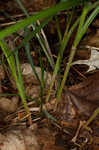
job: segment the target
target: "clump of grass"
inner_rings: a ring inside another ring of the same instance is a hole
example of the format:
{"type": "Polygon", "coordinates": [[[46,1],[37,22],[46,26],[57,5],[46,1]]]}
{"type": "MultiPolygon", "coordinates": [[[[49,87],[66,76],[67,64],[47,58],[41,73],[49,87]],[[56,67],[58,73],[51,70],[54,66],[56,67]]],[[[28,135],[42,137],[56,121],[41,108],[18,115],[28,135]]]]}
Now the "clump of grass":
{"type": "Polygon", "coordinates": [[[26,101],[26,97],[23,82],[21,73],[20,68],[20,64],[18,56],[18,51],[21,47],[25,47],[26,54],[29,61],[37,78],[40,83],[41,87],[41,97],[43,96],[44,86],[44,79],[43,77],[44,73],[44,69],[42,61],[41,52],[39,52],[40,56],[41,76],[42,74],[41,80],[40,80],[38,75],[36,72],[33,60],[32,59],[30,52],[30,45],[29,41],[35,36],[38,40],[40,44],[42,49],[46,56],[51,67],[52,67],[53,73],[52,79],[46,99],[47,103],[50,97],[53,86],[57,75],[60,68],[60,66],[63,56],[64,50],[65,50],[69,40],[72,35],[73,31],[78,27],[74,40],[71,50],[70,55],[67,66],[66,67],[63,78],[58,89],[56,89],[57,93],[57,98],[56,105],[60,99],[62,91],[66,82],[68,74],[70,69],[71,63],[73,59],[77,49],[77,47],[80,41],[85,33],[87,29],[94,19],[99,13],[99,2],[94,2],[94,4],[92,4],[86,0],[85,1],[81,0],[67,0],[49,8],[38,13],[32,16],[30,16],[22,4],[20,0],[16,0],[25,14],[27,18],[19,22],[16,22],[16,24],[9,27],[0,31],[0,46],[4,54],[5,55],[11,70],[13,76],[16,82],[17,87],[25,109],[27,113],[29,113],[26,101]],[[58,32],[60,47],[57,58],[56,65],[51,54],[47,46],[45,40],[42,36],[40,32],[53,17],[56,17],[57,32],[58,32]],[[4,39],[7,36],[16,32],[21,29],[24,29],[24,38],[20,45],[13,50],[13,52],[12,53],[8,46],[4,39]],[[61,31],[58,20],[57,15],[60,11],[64,11],[68,10],[71,9],[71,14],[68,14],[68,19],[65,31],[63,37],[62,36],[61,31]],[[81,15],[75,21],[72,26],[71,24],[73,17],[74,12],[75,14],[75,7],[80,5],[84,6],[83,7],[81,15]],[[30,32],[27,27],[31,24],[32,24],[33,31],[31,32],[30,32]],[[41,19],[44,21],[39,25],[38,27],[36,23],[36,22],[41,19]],[[90,11],[89,17],[87,17],[87,16],[90,11]]]}

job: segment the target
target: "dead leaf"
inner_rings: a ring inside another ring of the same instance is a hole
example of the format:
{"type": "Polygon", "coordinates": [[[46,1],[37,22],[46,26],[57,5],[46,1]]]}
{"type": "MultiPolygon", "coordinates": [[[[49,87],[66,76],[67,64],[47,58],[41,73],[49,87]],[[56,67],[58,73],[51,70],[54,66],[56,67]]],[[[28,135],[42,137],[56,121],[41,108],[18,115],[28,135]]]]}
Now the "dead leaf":
{"type": "Polygon", "coordinates": [[[89,116],[93,113],[96,108],[99,107],[99,72],[96,72],[94,75],[90,76],[90,77],[79,84],[75,85],[70,87],[69,90],[71,93],[70,98],[71,96],[71,100],[76,107],[79,111],[80,113],[81,111],[83,115],[85,114],[89,116]]]}
{"type": "Polygon", "coordinates": [[[99,54],[98,50],[93,47],[91,49],[91,55],[89,60],[79,60],[72,63],[72,65],[79,64],[84,64],[89,66],[89,69],[86,71],[89,72],[96,69],[97,68],[99,68],[99,54]]]}
{"type": "Polygon", "coordinates": [[[95,109],[99,107],[99,71],[92,76],[90,76],[90,77],[79,84],[72,86],[69,88],[64,89],[64,91],[61,99],[58,104],[56,112],[58,112],[58,116],[57,114],[58,119],[66,121],[71,120],[76,117],[81,120],[87,120],[92,114],[95,110],[95,109]],[[72,102],[72,106],[71,104],[72,102]]]}

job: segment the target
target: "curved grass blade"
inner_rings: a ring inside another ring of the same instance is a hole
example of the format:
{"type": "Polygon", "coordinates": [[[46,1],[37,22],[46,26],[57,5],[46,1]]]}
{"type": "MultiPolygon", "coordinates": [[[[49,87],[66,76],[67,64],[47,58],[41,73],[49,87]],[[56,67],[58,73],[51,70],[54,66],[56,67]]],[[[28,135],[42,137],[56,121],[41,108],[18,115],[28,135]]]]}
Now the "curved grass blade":
{"type": "MultiPolygon", "coordinates": [[[[3,52],[6,57],[11,70],[13,76],[17,86],[19,93],[19,94],[24,105],[25,111],[26,109],[27,114],[30,114],[26,101],[26,96],[25,95],[24,88],[22,87],[24,87],[21,78],[22,80],[21,76],[18,77],[17,75],[16,68],[15,58],[14,55],[10,55],[10,57],[8,57],[8,56],[10,52],[10,50],[8,46],[4,40],[0,40],[0,46],[3,52]]],[[[19,70],[19,65],[18,67],[19,63],[18,61],[17,63],[18,69],[17,67],[18,71],[19,76],[20,74],[19,73],[20,73],[19,70]]]]}
{"type": "Polygon", "coordinates": [[[71,8],[73,5],[73,7],[76,6],[82,2],[84,0],[71,0],[73,1],[63,2],[62,2],[54,6],[52,6],[52,7],[42,11],[37,14],[33,16],[31,16],[28,18],[27,18],[20,22],[16,23],[16,24],[9,27],[1,31],[0,32],[0,39],[2,39],[11,34],[21,29],[26,27],[26,26],[35,22],[38,20],[42,19],[43,18],[49,17],[53,15],[54,15],[60,11],[67,10],[71,8]]]}
{"type": "Polygon", "coordinates": [[[67,65],[66,70],[65,70],[63,79],[61,83],[61,87],[58,92],[57,97],[58,101],[59,100],[62,92],[62,90],[64,86],[67,79],[68,73],[69,72],[72,61],[76,52],[76,48],[80,41],[86,31],[88,27],[92,22],[94,19],[99,13],[99,5],[91,14],[87,20],[83,26],[83,24],[81,20],[81,23],[82,25],[80,25],[79,32],[77,32],[77,36],[75,38],[74,43],[72,47],[70,57],[69,56],[69,61],[67,65]]]}
{"type": "Polygon", "coordinates": [[[64,51],[66,46],[67,46],[69,40],[74,30],[78,24],[80,19],[79,17],[74,24],[73,24],[66,37],[64,37],[64,38],[61,45],[60,52],[58,55],[58,56],[55,68],[53,74],[52,79],[48,93],[47,98],[46,96],[46,101],[48,101],[51,93],[52,88],[54,84],[55,78],[59,69],[60,65],[60,62],[62,58],[63,54],[64,51]]]}

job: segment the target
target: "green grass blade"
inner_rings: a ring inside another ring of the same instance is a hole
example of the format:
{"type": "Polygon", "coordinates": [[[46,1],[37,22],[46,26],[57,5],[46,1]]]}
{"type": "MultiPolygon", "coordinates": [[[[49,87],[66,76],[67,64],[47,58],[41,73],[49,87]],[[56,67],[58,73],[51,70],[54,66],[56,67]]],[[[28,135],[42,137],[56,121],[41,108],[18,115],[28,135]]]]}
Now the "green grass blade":
{"type": "MultiPolygon", "coordinates": [[[[19,76],[19,80],[16,72],[16,64],[17,62],[17,67],[19,67],[19,64],[18,59],[15,64],[15,57],[12,55],[11,54],[8,58],[8,56],[10,52],[10,50],[8,46],[5,41],[1,40],[0,41],[0,46],[3,52],[6,57],[12,73],[12,75],[14,78],[16,82],[17,87],[22,101],[24,105],[24,107],[27,113],[29,113],[28,108],[26,103],[26,99],[25,94],[23,89],[22,80],[21,76],[19,76]]],[[[20,73],[19,70],[19,68],[17,68],[18,70],[18,75],[20,73]]]]}
{"type": "Polygon", "coordinates": [[[8,57],[13,54],[17,51],[19,50],[17,49],[19,49],[26,45],[26,43],[30,40],[35,36],[37,32],[40,32],[41,28],[42,28],[49,22],[51,18],[47,18],[45,22],[44,22],[38,27],[36,27],[35,31],[33,31],[27,34],[29,35],[23,40],[19,46],[14,49],[15,50],[11,52],[10,50],[10,52],[8,56],[8,57]]]}
{"type": "MultiPolygon", "coordinates": [[[[68,63],[65,71],[64,74],[60,87],[60,88],[57,94],[57,102],[59,100],[63,89],[65,84],[65,82],[67,78],[70,67],[71,64],[71,57],[72,59],[74,58],[72,58],[73,57],[74,53],[73,54],[72,57],[71,56],[69,58],[69,63],[68,63]]],[[[75,40],[76,42],[76,39],[79,34],[80,30],[81,30],[85,20],[87,13],[88,15],[89,7],[89,3],[86,4],[85,2],[85,5],[82,11],[82,16],[81,14],[79,26],[77,32],[75,40]]],[[[73,52],[75,51],[73,48],[73,52]]]]}
{"type": "Polygon", "coordinates": [[[52,7],[42,11],[39,13],[33,16],[31,16],[28,18],[27,18],[20,22],[16,23],[16,24],[9,27],[1,31],[0,32],[0,39],[2,39],[11,34],[21,29],[26,27],[26,26],[35,22],[38,20],[40,20],[40,19],[52,16],[58,12],[61,11],[70,9],[72,6],[76,6],[82,2],[84,0],[71,0],[73,1],[66,2],[62,2],[54,6],[52,6],[52,7]]]}
{"type": "Polygon", "coordinates": [[[94,19],[99,13],[99,6],[96,8],[95,9],[88,18],[85,23],[81,29],[80,33],[78,35],[73,47],[77,47],[78,44],[85,33],[87,29],[94,19]],[[76,43],[76,41],[77,41],[77,42],[76,43]]]}
{"type": "Polygon", "coordinates": [[[60,99],[61,93],[65,83],[67,79],[68,73],[70,69],[71,64],[74,56],[76,52],[76,48],[80,41],[86,31],[88,27],[92,22],[94,19],[99,13],[99,5],[92,13],[87,20],[84,25],[79,28],[79,34],[77,31],[77,35],[74,42],[71,52],[69,59],[69,61],[66,68],[63,79],[61,83],[61,87],[58,92],[57,97],[58,101],[60,99]]]}
{"type": "Polygon", "coordinates": [[[54,121],[56,121],[56,118],[55,118],[51,115],[44,109],[42,111],[47,117],[48,118],[54,121]]]}
{"type": "Polygon", "coordinates": [[[17,76],[16,76],[15,59],[13,55],[10,55],[11,52],[7,44],[4,40],[0,40],[0,46],[4,54],[7,59],[9,65],[13,74],[13,76],[15,79],[17,79],[17,76]],[[9,55],[10,55],[10,56],[9,55]],[[9,57],[8,57],[9,56],[9,57]]]}
{"type": "Polygon", "coordinates": [[[60,29],[59,20],[58,22],[58,17],[57,16],[55,17],[56,21],[56,27],[59,39],[59,42],[61,46],[62,38],[62,34],[60,29]]]}
{"type": "Polygon", "coordinates": [[[39,56],[40,62],[41,74],[41,86],[44,91],[45,82],[44,84],[44,67],[43,63],[42,56],[40,49],[39,50],[39,56]]]}
{"type": "MultiPolygon", "coordinates": [[[[48,52],[43,39],[40,33],[36,33],[36,36],[43,50],[47,57],[50,64],[53,69],[54,67],[54,59],[53,61],[52,57],[49,56],[48,52]]],[[[18,3],[23,12],[25,13],[28,18],[29,16],[29,15],[27,11],[22,4],[20,0],[17,0],[18,3]]],[[[33,30],[35,30],[36,26],[36,25],[34,22],[32,25],[33,30]]],[[[51,17],[52,17],[52,16],[51,15],[51,17]]]]}
{"type": "Polygon", "coordinates": [[[25,14],[28,18],[29,16],[29,15],[27,11],[24,7],[21,1],[22,0],[16,0],[19,5],[21,9],[25,14]]]}
{"type": "Polygon", "coordinates": [[[48,93],[46,100],[47,101],[48,101],[50,96],[53,85],[54,85],[55,79],[56,76],[60,66],[60,62],[62,58],[64,50],[65,50],[65,46],[66,47],[69,40],[74,30],[78,24],[80,19],[78,18],[72,26],[67,35],[64,39],[62,45],[61,46],[61,50],[59,54],[58,55],[58,56],[55,68],[53,74],[52,79],[48,93]]]}
{"type": "Polygon", "coordinates": [[[17,72],[17,77],[16,84],[19,91],[20,96],[22,101],[24,105],[24,107],[27,113],[29,112],[27,111],[28,109],[26,101],[25,89],[24,88],[23,80],[21,72],[19,59],[18,56],[18,50],[15,55],[16,60],[17,72]]]}
{"type": "MultiPolygon", "coordinates": [[[[28,41],[25,45],[25,49],[27,57],[30,63],[34,73],[38,81],[41,83],[41,82],[35,68],[32,58],[30,51],[30,46],[28,41]]],[[[25,35],[24,33],[25,39],[27,36],[27,31],[25,31],[25,35]]],[[[28,28],[24,29],[27,30],[27,29],[28,28]]]]}

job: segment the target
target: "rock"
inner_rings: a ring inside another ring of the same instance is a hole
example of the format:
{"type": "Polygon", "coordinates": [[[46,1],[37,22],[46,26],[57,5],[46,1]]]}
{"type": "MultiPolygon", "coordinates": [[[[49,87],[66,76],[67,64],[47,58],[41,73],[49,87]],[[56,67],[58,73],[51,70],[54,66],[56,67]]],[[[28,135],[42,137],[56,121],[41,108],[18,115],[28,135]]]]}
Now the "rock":
{"type": "Polygon", "coordinates": [[[11,113],[15,111],[17,108],[18,103],[19,99],[16,95],[15,97],[12,97],[12,100],[9,99],[5,97],[0,97],[0,111],[7,113],[11,113]]]}
{"type": "MultiPolygon", "coordinates": [[[[30,83],[39,84],[39,82],[35,76],[35,75],[30,64],[29,63],[25,63],[21,65],[21,69],[24,80],[25,83],[30,83]]],[[[46,70],[45,72],[44,70],[44,79],[46,83],[46,86],[50,85],[51,81],[51,75],[49,72],[48,75],[47,74],[46,70]],[[46,80],[47,76],[48,76],[48,78],[46,82],[46,80]]],[[[39,67],[35,67],[37,73],[41,81],[41,68],[39,67]]]]}
{"type": "Polygon", "coordinates": [[[27,128],[23,129],[12,129],[3,134],[0,134],[0,150],[39,150],[39,147],[36,137],[31,129],[27,128]]]}

